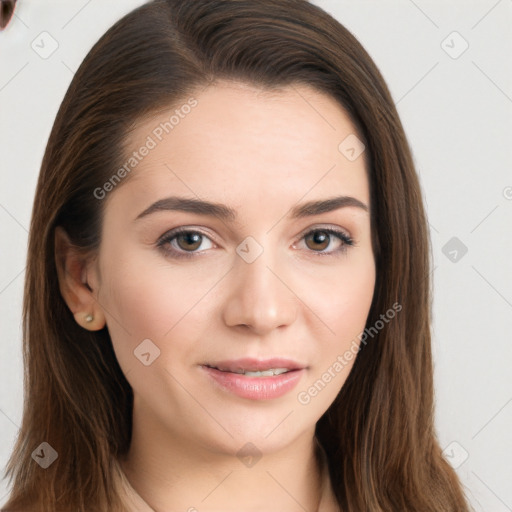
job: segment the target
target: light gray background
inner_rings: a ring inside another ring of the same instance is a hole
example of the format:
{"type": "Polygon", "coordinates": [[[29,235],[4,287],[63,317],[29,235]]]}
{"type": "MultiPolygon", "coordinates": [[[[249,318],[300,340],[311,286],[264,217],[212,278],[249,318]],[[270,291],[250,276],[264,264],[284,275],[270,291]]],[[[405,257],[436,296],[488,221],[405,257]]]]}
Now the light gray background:
{"type": "MultiPolygon", "coordinates": [[[[434,255],[434,346],[437,410],[436,422],[441,445],[465,486],[475,510],[490,512],[512,511],[512,380],[510,376],[512,349],[510,326],[512,315],[512,58],[512,0],[432,1],[420,0],[368,1],[317,0],[317,4],[328,11],[356,35],[374,59],[388,83],[408,135],[420,178],[428,211],[434,255]]],[[[14,21],[0,36],[0,313],[1,331],[0,358],[0,469],[6,464],[21,421],[23,375],[20,328],[27,235],[36,181],[47,139],[60,102],[76,70],[92,45],[116,20],[143,1],[83,0],[49,1],[19,0],[14,21]]],[[[7,481],[0,482],[0,504],[6,501],[7,481]]]]}

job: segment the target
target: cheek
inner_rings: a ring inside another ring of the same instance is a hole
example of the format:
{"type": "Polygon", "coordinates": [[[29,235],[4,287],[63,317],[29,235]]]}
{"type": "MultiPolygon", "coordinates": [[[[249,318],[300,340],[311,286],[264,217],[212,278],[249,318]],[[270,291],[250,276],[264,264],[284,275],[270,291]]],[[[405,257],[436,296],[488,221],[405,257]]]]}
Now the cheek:
{"type": "Polygon", "coordinates": [[[344,340],[348,336],[351,340],[356,335],[360,333],[364,328],[373,297],[375,281],[374,273],[370,270],[359,272],[353,272],[346,276],[337,293],[333,292],[332,295],[334,299],[329,311],[332,315],[332,321],[337,335],[342,335],[344,340]]]}
{"type": "Polygon", "coordinates": [[[311,300],[308,304],[324,325],[322,336],[318,338],[318,357],[306,382],[297,393],[297,400],[305,414],[319,418],[333,402],[344,384],[354,365],[360,343],[359,336],[364,330],[374,291],[375,281],[375,270],[372,258],[365,262],[361,261],[357,264],[338,269],[336,276],[329,280],[324,279],[321,286],[316,288],[315,293],[309,295],[311,300]]]}
{"type": "Polygon", "coordinates": [[[106,246],[104,253],[102,275],[107,276],[101,286],[99,298],[107,317],[107,324],[118,359],[123,367],[134,365],[134,350],[144,339],[150,339],[161,351],[161,363],[167,358],[168,348],[172,339],[172,352],[186,351],[187,340],[194,339],[194,334],[201,328],[202,310],[202,300],[218,279],[210,269],[207,274],[197,266],[172,265],[162,259],[149,256],[146,252],[126,251],[130,256],[121,257],[122,251],[109,252],[106,246]]]}
{"type": "Polygon", "coordinates": [[[364,329],[373,296],[375,283],[375,269],[373,259],[368,257],[355,263],[348,263],[340,266],[323,279],[315,279],[315,286],[309,283],[307,305],[314,311],[325,326],[325,340],[332,343],[333,349],[339,349],[357,337],[364,329]]]}

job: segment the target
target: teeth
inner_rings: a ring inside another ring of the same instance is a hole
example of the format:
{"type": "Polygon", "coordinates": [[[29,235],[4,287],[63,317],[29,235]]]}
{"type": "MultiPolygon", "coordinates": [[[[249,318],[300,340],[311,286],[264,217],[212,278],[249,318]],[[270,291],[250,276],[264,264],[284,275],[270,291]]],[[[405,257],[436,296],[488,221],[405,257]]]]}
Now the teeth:
{"type": "Polygon", "coordinates": [[[251,377],[264,377],[278,375],[282,374],[289,371],[288,369],[284,368],[279,368],[275,369],[271,369],[263,371],[244,371],[244,375],[251,377]]]}
{"type": "Polygon", "coordinates": [[[280,368],[270,369],[262,371],[250,371],[242,369],[228,370],[228,369],[212,367],[224,372],[235,373],[245,375],[249,377],[266,377],[278,375],[291,371],[286,368],[280,368]]]}

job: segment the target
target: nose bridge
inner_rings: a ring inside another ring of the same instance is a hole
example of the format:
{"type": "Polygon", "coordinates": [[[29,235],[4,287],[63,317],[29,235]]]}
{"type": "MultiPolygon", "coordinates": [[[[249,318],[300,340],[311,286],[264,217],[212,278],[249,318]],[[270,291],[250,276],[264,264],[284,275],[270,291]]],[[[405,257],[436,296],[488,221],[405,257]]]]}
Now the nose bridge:
{"type": "Polygon", "coordinates": [[[285,278],[281,277],[279,269],[284,267],[277,262],[276,251],[268,247],[263,247],[249,237],[238,246],[232,279],[232,288],[226,303],[224,311],[224,320],[228,326],[245,325],[259,334],[263,334],[281,326],[288,325],[295,320],[297,304],[294,295],[283,282],[285,278]]]}

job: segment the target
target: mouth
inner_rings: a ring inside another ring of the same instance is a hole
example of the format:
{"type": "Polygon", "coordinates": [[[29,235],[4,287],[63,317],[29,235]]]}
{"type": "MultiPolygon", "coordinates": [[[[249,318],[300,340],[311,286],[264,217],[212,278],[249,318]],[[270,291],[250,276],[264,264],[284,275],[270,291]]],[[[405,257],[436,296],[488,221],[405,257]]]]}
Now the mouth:
{"type": "Polygon", "coordinates": [[[274,399],[283,396],[292,390],[302,378],[308,367],[290,359],[276,358],[264,360],[250,359],[249,358],[230,361],[211,362],[200,365],[210,379],[223,390],[242,398],[259,401],[274,399]]]}
{"type": "Polygon", "coordinates": [[[244,359],[222,361],[207,363],[202,365],[222,372],[232,373],[242,375],[249,377],[270,377],[304,369],[306,366],[290,359],[284,358],[276,358],[261,360],[250,358],[242,358],[244,359]]]}

